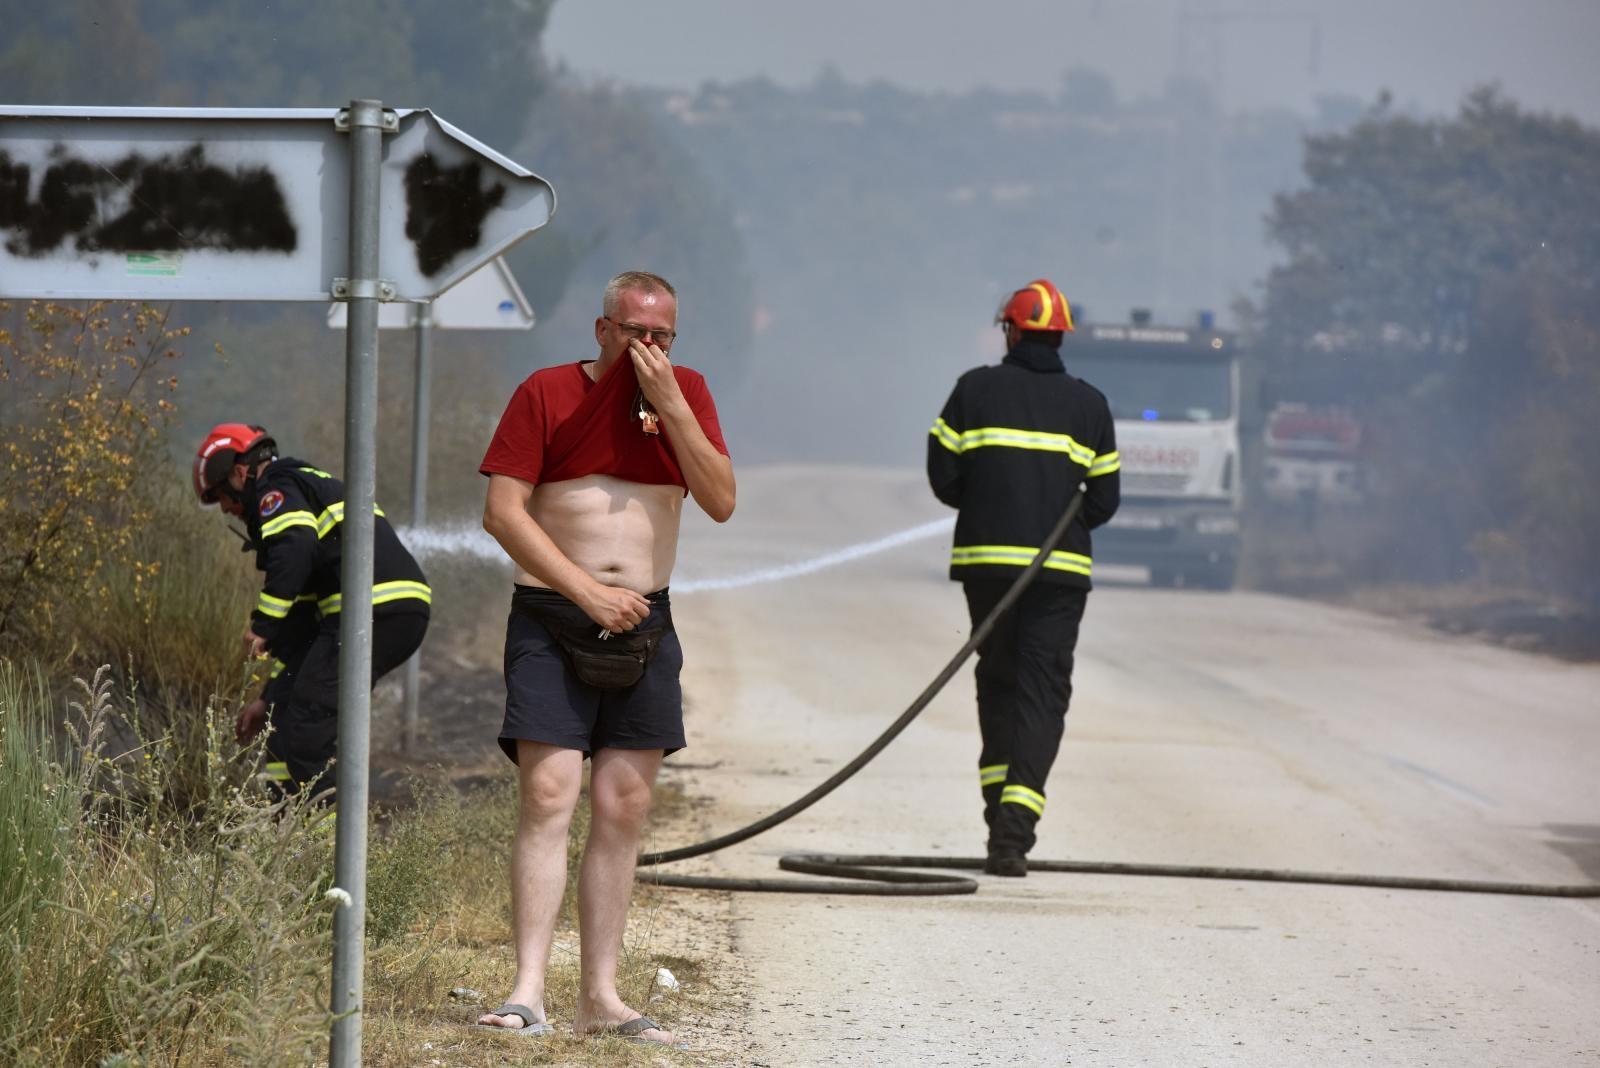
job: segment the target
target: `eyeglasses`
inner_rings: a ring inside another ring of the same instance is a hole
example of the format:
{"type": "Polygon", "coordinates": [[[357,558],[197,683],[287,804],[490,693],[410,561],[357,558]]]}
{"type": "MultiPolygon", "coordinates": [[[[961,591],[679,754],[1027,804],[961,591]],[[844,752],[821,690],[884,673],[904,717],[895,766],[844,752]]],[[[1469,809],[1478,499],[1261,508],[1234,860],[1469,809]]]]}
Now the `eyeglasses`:
{"type": "Polygon", "coordinates": [[[606,316],[601,317],[613,324],[630,340],[642,341],[647,338],[653,338],[655,344],[664,351],[670,350],[677,336],[674,331],[660,328],[653,328],[630,322],[618,321],[606,316]]]}

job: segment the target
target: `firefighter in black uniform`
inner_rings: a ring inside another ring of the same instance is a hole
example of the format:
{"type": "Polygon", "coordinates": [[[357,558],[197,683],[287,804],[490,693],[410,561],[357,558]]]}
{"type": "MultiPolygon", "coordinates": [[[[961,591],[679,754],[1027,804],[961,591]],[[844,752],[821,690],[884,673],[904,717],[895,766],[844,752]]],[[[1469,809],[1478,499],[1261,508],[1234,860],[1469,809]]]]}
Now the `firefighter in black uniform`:
{"type": "MultiPolygon", "coordinates": [[[[235,726],[236,739],[242,745],[254,738],[269,720],[274,708],[287,705],[292,695],[295,678],[320,628],[320,617],[315,605],[308,600],[297,601],[274,637],[267,667],[267,677],[257,698],[243,707],[237,715],[235,726]]],[[[262,772],[275,789],[291,791],[297,788],[284,760],[275,757],[264,764],[262,772]]],[[[257,548],[247,540],[242,548],[252,552],[257,548]]]]}
{"type": "Polygon", "coordinates": [[[1009,349],[1002,362],[963,373],[931,430],[927,459],[928,482],[939,501],[958,509],[949,575],[963,583],[972,625],[976,629],[1038,552],[1080,485],[1086,487],[1083,506],[1033,582],[980,645],[975,673],[981,740],[979,776],[989,834],[985,872],[1024,877],[1036,823],[1046,809],[1045,783],[1061,742],[1070,695],[1075,643],[1091,583],[1091,529],[1107,521],[1118,507],[1120,465],[1108,403],[1097,389],[1067,373],[1059,354],[1063,333],[1073,329],[1070,307],[1054,285],[1041,278],[1012,293],[996,315],[1009,349]]]}
{"type": "MultiPolygon", "coordinates": [[[[308,788],[314,796],[328,786],[327,766],[336,754],[340,617],[340,571],[344,486],[331,474],[298,460],[278,457],[274,440],[259,425],[221,424],[209,431],[194,461],[194,487],[202,502],[243,518],[265,580],[243,637],[252,655],[271,655],[288,665],[298,660],[289,685],[269,712],[273,731],[266,744],[273,763],[282,763],[290,789],[308,788]],[[294,621],[309,609],[317,615],[316,625],[307,642],[294,621]]],[[[431,591],[419,567],[379,508],[374,522],[372,683],[402,663],[420,646],[428,624],[431,591]]],[[[268,711],[253,704],[240,713],[239,734],[247,738],[263,727],[268,711]]]]}

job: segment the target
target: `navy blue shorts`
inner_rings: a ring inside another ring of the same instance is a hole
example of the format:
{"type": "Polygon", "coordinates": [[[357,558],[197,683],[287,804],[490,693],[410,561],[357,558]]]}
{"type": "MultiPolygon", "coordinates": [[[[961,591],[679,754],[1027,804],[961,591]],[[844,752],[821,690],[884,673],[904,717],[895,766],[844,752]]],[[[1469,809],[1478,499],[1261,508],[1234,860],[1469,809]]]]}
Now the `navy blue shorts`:
{"type": "MultiPolygon", "coordinates": [[[[669,595],[665,589],[649,595],[650,614],[641,627],[665,624],[668,630],[654,651],[642,678],[631,687],[602,690],[579,681],[547,627],[513,605],[508,618],[504,665],[507,699],[504,723],[498,741],[513,762],[517,761],[517,740],[527,740],[590,753],[603,748],[647,750],[661,749],[669,754],[685,746],[680,679],[683,651],[672,626],[669,595]]],[[[575,621],[586,618],[579,607],[552,591],[541,590],[535,595],[548,604],[552,599],[569,605],[575,621]]],[[[518,586],[525,598],[531,588],[518,586]]]]}

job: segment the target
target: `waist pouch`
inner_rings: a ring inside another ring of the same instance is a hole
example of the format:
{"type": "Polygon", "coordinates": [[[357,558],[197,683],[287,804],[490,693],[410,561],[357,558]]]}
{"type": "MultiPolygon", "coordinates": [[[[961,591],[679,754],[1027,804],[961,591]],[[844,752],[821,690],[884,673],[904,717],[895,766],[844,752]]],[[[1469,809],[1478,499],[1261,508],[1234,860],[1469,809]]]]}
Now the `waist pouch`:
{"type": "Polygon", "coordinates": [[[519,586],[513,595],[513,608],[546,628],[555,640],[569,666],[582,683],[601,689],[620,689],[632,686],[640,680],[660,643],[673,629],[664,591],[649,595],[654,610],[644,623],[630,631],[615,633],[605,631],[579,607],[558,593],[541,588],[519,586]]]}

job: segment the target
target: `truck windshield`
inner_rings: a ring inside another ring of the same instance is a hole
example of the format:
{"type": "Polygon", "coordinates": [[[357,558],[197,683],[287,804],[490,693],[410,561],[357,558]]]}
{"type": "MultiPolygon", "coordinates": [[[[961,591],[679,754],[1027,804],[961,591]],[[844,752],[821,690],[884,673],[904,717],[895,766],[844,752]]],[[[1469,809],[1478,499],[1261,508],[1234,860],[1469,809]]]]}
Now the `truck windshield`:
{"type": "Polygon", "coordinates": [[[1062,354],[1069,373],[1090,383],[1106,395],[1114,419],[1157,422],[1201,422],[1225,420],[1232,416],[1232,387],[1229,363],[1194,359],[1153,359],[1127,354],[1089,356],[1064,349],[1062,354]]]}

